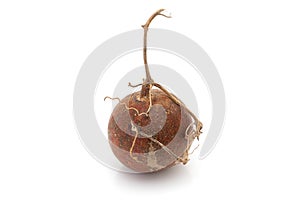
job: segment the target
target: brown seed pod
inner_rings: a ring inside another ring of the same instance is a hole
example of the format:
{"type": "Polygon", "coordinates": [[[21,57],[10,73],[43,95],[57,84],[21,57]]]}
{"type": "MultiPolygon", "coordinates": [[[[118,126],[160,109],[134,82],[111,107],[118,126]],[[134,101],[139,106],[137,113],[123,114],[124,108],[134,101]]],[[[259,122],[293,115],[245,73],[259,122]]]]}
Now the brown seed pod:
{"type": "Polygon", "coordinates": [[[119,102],[114,109],[111,115],[108,126],[108,139],[113,152],[118,159],[126,166],[138,172],[155,172],[175,165],[179,163],[187,164],[188,160],[189,150],[195,138],[198,138],[201,133],[202,124],[197,118],[176,96],[172,94],[161,85],[153,81],[151,77],[147,61],[147,36],[148,28],[151,22],[156,16],[161,15],[168,18],[170,17],[161,13],[164,9],[160,9],[153,14],[143,26],[144,32],[144,42],[143,55],[146,74],[146,78],[143,83],[134,86],[129,83],[129,86],[134,87],[142,86],[141,91],[128,95],[124,99],[105,97],[113,100],[117,99],[119,102]],[[155,87],[158,89],[153,89],[155,87]]]}

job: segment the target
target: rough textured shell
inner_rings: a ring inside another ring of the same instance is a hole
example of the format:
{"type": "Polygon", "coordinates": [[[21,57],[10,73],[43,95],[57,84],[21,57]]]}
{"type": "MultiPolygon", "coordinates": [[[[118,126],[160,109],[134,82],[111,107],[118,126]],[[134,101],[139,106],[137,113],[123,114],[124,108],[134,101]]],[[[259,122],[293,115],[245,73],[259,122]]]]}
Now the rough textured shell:
{"type": "Polygon", "coordinates": [[[173,102],[166,94],[159,90],[152,90],[152,106],[148,116],[144,114],[138,115],[140,113],[147,112],[149,105],[149,98],[140,99],[140,92],[133,93],[122,99],[120,103],[116,105],[111,115],[108,127],[108,136],[111,148],[116,157],[126,166],[138,172],[151,172],[160,170],[175,165],[178,157],[182,156],[186,153],[187,147],[192,141],[189,141],[186,136],[188,128],[193,121],[189,113],[182,107],[173,102]],[[130,155],[130,150],[134,141],[135,136],[138,131],[138,136],[136,139],[135,144],[132,150],[132,155],[130,155]],[[132,108],[126,110],[126,106],[132,108]]]}

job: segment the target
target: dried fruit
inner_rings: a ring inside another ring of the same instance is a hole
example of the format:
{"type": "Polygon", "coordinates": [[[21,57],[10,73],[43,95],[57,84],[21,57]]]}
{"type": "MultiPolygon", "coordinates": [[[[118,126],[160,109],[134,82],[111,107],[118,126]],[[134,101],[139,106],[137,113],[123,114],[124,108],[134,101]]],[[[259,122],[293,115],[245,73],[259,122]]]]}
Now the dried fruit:
{"type": "Polygon", "coordinates": [[[124,99],[105,97],[114,100],[119,100],[111,115],[108,126],[108,136],[110,145],[115,156],[126,166],[138,172],[155,172],[175,165],[179,163],[185,164],[188,162],[189,150],[195,138],[199,139],[199,135],[201,134],[202,124],[192,112],[173,94],[168,91],[160,84],[153,81],[150,74],[147,59],[147,38],[148,28],[152,20],[159,15],[169,18],[170,17],[162,13],[165,9],[160,9],[153,14],[143,26],[144,32],[144,42],[143,55],[146,74],[146,78],[142,84],[134,85],[128,84],[132,87],[137,87],[141,86],[141,91],[128,95],[124,99]]]}

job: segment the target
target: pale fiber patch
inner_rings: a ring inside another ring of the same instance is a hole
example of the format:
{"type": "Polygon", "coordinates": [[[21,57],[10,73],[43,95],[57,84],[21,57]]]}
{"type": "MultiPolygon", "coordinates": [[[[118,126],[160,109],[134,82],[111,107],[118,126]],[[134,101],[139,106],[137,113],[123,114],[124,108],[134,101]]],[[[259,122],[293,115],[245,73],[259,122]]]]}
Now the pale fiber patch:
{"type": "Polygon", "coordinates": [[[152,144],[152,141],[151,143],[150,141],[149,146],[150,144],[149,151],[147,158],[147,166],[151,168],[150,169],[154,171],[157,170],[164,168],[166,166],[159,165],[157,161],[156,152],[154,151],[155,149],[152,144]]]}

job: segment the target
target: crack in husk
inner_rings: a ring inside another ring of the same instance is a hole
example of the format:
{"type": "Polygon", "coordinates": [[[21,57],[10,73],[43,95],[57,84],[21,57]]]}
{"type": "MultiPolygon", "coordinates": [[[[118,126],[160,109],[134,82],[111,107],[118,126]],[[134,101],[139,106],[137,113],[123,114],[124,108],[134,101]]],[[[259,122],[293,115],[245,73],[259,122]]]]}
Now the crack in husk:
{"type": "MultiPolygon", "coordinates": [[[[138,131],[138,128],[134,125],[132,121],[131,122],[132,129],[135,133],[136,131],[135,138],[139,135],[140,135],[146,138],[159,145],[164,150],[169,154],[177,159],[177,160],[182,161],[186,160],[186,158],[181,158],[181,157],[177,155],[171,150],[166,146],[159,141],[154,138],[148,136],[148,135],[141,131],[138,131]]],[[[131,148],[130,152],[130,156],[135,160],[137,160],[136,158],[132,156],[132,152],[134,145],[134,144],[133,142],[131,148]]]]}

